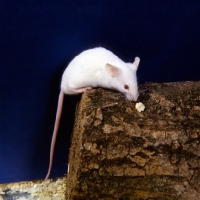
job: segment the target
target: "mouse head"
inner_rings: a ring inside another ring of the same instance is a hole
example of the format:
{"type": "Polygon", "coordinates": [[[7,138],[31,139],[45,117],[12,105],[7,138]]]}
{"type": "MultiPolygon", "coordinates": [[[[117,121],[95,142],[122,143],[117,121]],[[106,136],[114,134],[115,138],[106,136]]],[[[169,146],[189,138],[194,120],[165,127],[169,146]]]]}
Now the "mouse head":
{"type": "Polygon", "coordinates": [[[107,63],[105,67],[108,74],[111,76],[110,87],[111,88],[115,89],[120,92],[124,94],[129,101],[137,101],[138,95],[139,97],[138,89],[136,73],[140,60],[138,57],[136,57],[134,62],[132,63],[125,63],[125,65],[127,65],[122,68],[117,67],[107,63]]]}

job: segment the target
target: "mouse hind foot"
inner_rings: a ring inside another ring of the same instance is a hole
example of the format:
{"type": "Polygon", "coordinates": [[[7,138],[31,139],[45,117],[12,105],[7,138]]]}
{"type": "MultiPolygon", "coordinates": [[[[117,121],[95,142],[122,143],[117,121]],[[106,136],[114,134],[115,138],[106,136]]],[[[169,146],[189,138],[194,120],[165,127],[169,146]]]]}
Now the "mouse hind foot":
{"type": "Polygon", "coordinates": [[[81,88],[70,88],[71,91],[75,93],[82,93],[86,91],[86,90],[90,90],[93,88],[91,87],[85,87],[81,88]]]}

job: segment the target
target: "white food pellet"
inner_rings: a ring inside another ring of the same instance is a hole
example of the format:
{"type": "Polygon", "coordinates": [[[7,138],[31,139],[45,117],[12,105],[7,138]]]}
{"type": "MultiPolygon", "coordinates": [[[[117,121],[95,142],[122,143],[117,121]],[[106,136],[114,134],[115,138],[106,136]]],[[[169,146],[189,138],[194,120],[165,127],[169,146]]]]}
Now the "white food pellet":
{"type": "Polygon", "coordinates": [[[143,103],[140,102],[135,104],[135,109],[139,112],[140,112],[144,111],[145,107],[143,103]]]}

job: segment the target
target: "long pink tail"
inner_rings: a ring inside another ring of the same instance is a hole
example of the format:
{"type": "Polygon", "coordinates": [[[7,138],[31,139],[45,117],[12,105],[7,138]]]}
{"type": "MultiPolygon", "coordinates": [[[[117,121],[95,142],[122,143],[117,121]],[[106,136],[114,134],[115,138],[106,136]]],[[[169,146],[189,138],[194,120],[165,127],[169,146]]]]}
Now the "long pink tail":
{"type": "Polygon", "coordinates": [[[48,179],[52,168],[54,153],[55,145],[58,131],[61,117],[62,113],[63,104],[64,98],[64,92],[62,91],[60,91],[58,102],[56,117],[56,121],[55,122],[53,134],[51,143],[50,156],[49,167],[45,180],[47,180],[48,179]]]}

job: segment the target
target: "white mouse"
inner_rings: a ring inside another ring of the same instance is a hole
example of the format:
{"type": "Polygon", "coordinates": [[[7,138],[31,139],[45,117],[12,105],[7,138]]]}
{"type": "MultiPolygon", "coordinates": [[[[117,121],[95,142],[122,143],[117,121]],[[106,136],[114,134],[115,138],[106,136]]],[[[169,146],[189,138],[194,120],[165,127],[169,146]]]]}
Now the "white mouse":
{"type": "Polygon", "coordinates": [[[106,49],[101,47],[94,48],[84,51],[77,56],[70,62],[68,66],[65,70],[62,76],[61,89],[59,97],[56,117],[53,134],[51,145],[50,156],[49,168],[45,180],[49,177],[51,171],[53,159],[54,151],[55,144],[62,111],[63,102],[65,94],[74,95],[78,94],[90,89],[97,87],[112,89],[116,90],[124,94],[129,101],[136,101],[139,95],[138,91],[137,78],[136,73],[140,60],[137,56],[133,63],[126,63],[124,62],[110,51],[106,49]]]}

